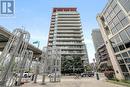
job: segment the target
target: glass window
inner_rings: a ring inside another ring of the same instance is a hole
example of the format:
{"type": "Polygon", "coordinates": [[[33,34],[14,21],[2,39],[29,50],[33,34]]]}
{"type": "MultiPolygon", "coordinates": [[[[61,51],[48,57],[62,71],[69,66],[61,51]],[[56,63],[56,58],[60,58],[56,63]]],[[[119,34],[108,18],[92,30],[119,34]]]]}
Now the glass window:
{"type": "Polygon", "coordinates": [[[110,16],[109,15],[106,20],[108,24],[111,20],[110,16]]]}
{"type": "Polygon", "coordinates": [[[114,52],[119,52],[119,49],[116,45],[116,43],[113,37],[110,41],[111,44],[114,52]]]}
{"type": "Polygon", "coordinates": [[[126,63],[130,63],[130,58],[126,58],[125,61],[126,63]]]}
{"type": "Polygon", "coordinates": [[[111,6],[109,6],[107,10],[109,14],[110,14],[112,10],[111,6]]]}
{"type": "Polygon", "coordinates": [[[124,11],[120,11],[117,15],[120,21],[125,18],[125,14],[122,12],[124,11]]]}
{"type": "Polygon", "coordinates": [[[115,26],[114,25],[112,22],[112,21],[108,24],[110,29],[111,29],[115,26]]]}
{"type": "Polygon", "coordinates": [[[111,30],[113,35],[118,32],[115,26],[112,30],[111,30]]]}
{"type": "Polygon", "coordinates": [[[130,56],[130,51],[128,51],[128,52],[130,56]]]}
{"type": "Polygon", "coordinates": [[[124,2],[125,4],[127,0],[119,0],[119,1],[123,6],[124,2]]]}
{"type": "Polygon", "coordinates": [[[121,37],[124,43],[129,42],[129,40],[127,36],[125,31],[122,31],[120,34],[121,37]]]}
{"type": "Polygon", "coordinates": [[[119,0],[120,2],[127,12],[129,12],[130,10],[130,0],[119,0]]]}
{"type": "Polygon", "coordinates": [[[124,27],[129,24],[128,18],[126,18],[128,17],[124,18],[121,22],[124,27]]]}
{"type": "Polygon", "coordinates": [[[118,18],[116,16],[113,20],[114,25],[117,25],[119,22],[118,18]]]}
{"type": "Polygon", "coordinates": [[[130,63],[128,66],[130,70],[130,63]]]}
{"type": "Polygon", "coordinates": [[[115,53],[118,52],[119,52],[119,48],[117,46],[113,46],[113,49],[115,53]]]}
{"type": "Polygon", "coordinates": [[[126,48],[129,48],[130,46],[130,42],[126,43],[125,44],[126,48]]]}
{"type": "Polygon", "coordinates": [[[126,48],[129,48],[130,46],[130,40],[128,39],[127,34],[125,31],[122,31],[120,34],[120,35],[122,39],[125,44],[126,48]]]}
{"type": "Polygon", "coordinates": [[[126,65],[120,65],[122,72],[128,72],[127,67],[126,69],[126,65]]]}
{"type": "Polygon", "coordinates": [[[122,59],[120,60],[118,60],[119,65],[120,64],[124,64],[124,60],[122,59]]]}
{"type": "Polygon", "coordinates": [[[104,13],[104,18],[106,19],[108,15],[109,15],[107,11],[104,13]]]}
{"type": "Polygon", "coordinates": [[[111,4],[111,7],[114,8],[115,8],[116,4],[114,0],[113,0],[111,4]]]}
{"type": "Polygon", "coordinates": [[[122,58],[120,54],[116,55],[117,60],[121,60],[122,58]]]}
{"type": "Polygon", "coordinates": [[[113,18],[116,16],[116,15],[113,10],[110,15],[112,19],[113,18]]]}
{"type": "Polygon", "coordinates": [[[130,26],[126,28],[126,31],[130,38],[130,26]]]}
{"type": "Polygon", "coordinates": [[[114,10],[114,11],[116,14],[121,10],[119,6],[117,4],[114,10]]]}
{"type": "Polygon", "coordinates": [[[123,53],[122,54],[123,57],[128,57],[128,56],[127,52],[123,53]]]}
{"type": "Polygon", "coordinates": [[[116,34],[115,39],[116,43],[120,43],[121,41],[121,40],[118,34],[117,36],[116,34]]]}
{"type": "Polygon", "coordinates": [[[123,43],[118,43],[117,46],[118,46],[120,50],[124,50],[125,48],[125,47],[123,43]]]}
{"type": "Polygon", "coordinates": [[[118,31],[122,29],[122,26],[119,22],[116,26],[116,28],[118,31]]]}

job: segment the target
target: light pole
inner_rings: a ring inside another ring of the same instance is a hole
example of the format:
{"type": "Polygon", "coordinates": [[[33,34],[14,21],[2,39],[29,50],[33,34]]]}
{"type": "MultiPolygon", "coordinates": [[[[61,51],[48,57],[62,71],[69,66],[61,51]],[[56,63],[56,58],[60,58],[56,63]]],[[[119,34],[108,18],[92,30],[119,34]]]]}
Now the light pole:
{"type": "Polygon", "coordinates": [[[99,80],[99,76],[96,68],[96,64],[95,59],[93,59],[94,65],[94,70],[97,80],[99,80]]]}
{"type": "MultiPolygon", "coordinates": [[[[36,61],[37,63],[36,62],[36,67],[34,79],[34,83],[38,82],[37,81],[37,78],[39,66],[39,62],[38,64],[39,61],[37,57],[36,61]]],[[[38,46],[37,46],[39,49],[40,41],[36,41],[32,43],[34,44],[38,44],[38,46]]]]}

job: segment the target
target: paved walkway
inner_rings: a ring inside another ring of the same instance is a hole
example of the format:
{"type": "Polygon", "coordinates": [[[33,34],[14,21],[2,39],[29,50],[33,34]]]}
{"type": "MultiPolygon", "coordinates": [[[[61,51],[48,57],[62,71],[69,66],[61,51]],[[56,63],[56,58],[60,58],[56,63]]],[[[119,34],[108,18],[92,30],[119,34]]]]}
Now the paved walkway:
{"type": "Polygon", "coordinates": [[[31,82],[32,83],[27,83],[20,87],[126,87],[124,86],[118,85],[106,82],[105,79],[101,78],[100,80],[96,80],[95,78],[86,78],[74,79],[74,77],[62,77],[61,82],[57,83],[50,83],[48,78],[47,80],[46,78],[46,85],[42,85],[40,84],[41,82],[41,77],[38,78],[38,83],[35,84],[31,82]]]}

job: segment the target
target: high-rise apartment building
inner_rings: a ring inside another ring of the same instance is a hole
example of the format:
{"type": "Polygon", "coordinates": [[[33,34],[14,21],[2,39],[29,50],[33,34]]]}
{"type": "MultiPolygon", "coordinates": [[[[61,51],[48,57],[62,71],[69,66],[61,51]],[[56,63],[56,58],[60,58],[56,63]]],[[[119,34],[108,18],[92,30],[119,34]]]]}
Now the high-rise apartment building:
{"type": "Polygon", "coordinates": [[[102,45],[104,43],[101,33],[99,29],[93,29],[91,35],[92,37],[95,50],[96,51],[100,45],[102,45]]]}
{"type": "MultiPolygon", "coordinates": [[[[52,13],[50,29],[49,34],[48,43],[48,47],[59,47],[61,49],[61,53],[62,59],[67,57],[69,58],[71,56],[79,56],[81,59],[83,63],[81,64],[85,64],[88,63],[88,58],[87,54],[86,50],[87,51],[85,47],[86,47],[84,42],[82,29],[80,18],[80,14],[77,12],[77,8],[53,8],[53,12],[52,13]]],[[[63,62],[65,61],[60,61],[63,62]]]]}
{"type": "Polygon", "coordinates": [[[97,17],[98,22],[100,26],[100,30],[102,34],[104,41],[110,57],[113,67],[115,72],[116,78],[121,79],[130,79],[130,0],[109,0],[109,1],[104,9],[97,17]]]}

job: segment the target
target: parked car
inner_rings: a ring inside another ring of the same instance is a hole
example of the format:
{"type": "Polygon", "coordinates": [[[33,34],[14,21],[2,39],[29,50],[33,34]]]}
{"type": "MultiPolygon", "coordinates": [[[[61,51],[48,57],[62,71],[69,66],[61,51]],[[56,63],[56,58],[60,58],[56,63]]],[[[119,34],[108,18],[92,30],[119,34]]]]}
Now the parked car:
{"type": "Polygon", "coordinates": [[[93,77],[94,76],[94,72],[90,71],[89,71],[85,73],[81,73],[81,77],[88,77],[86,76],[90,77],[93,77]]]}

